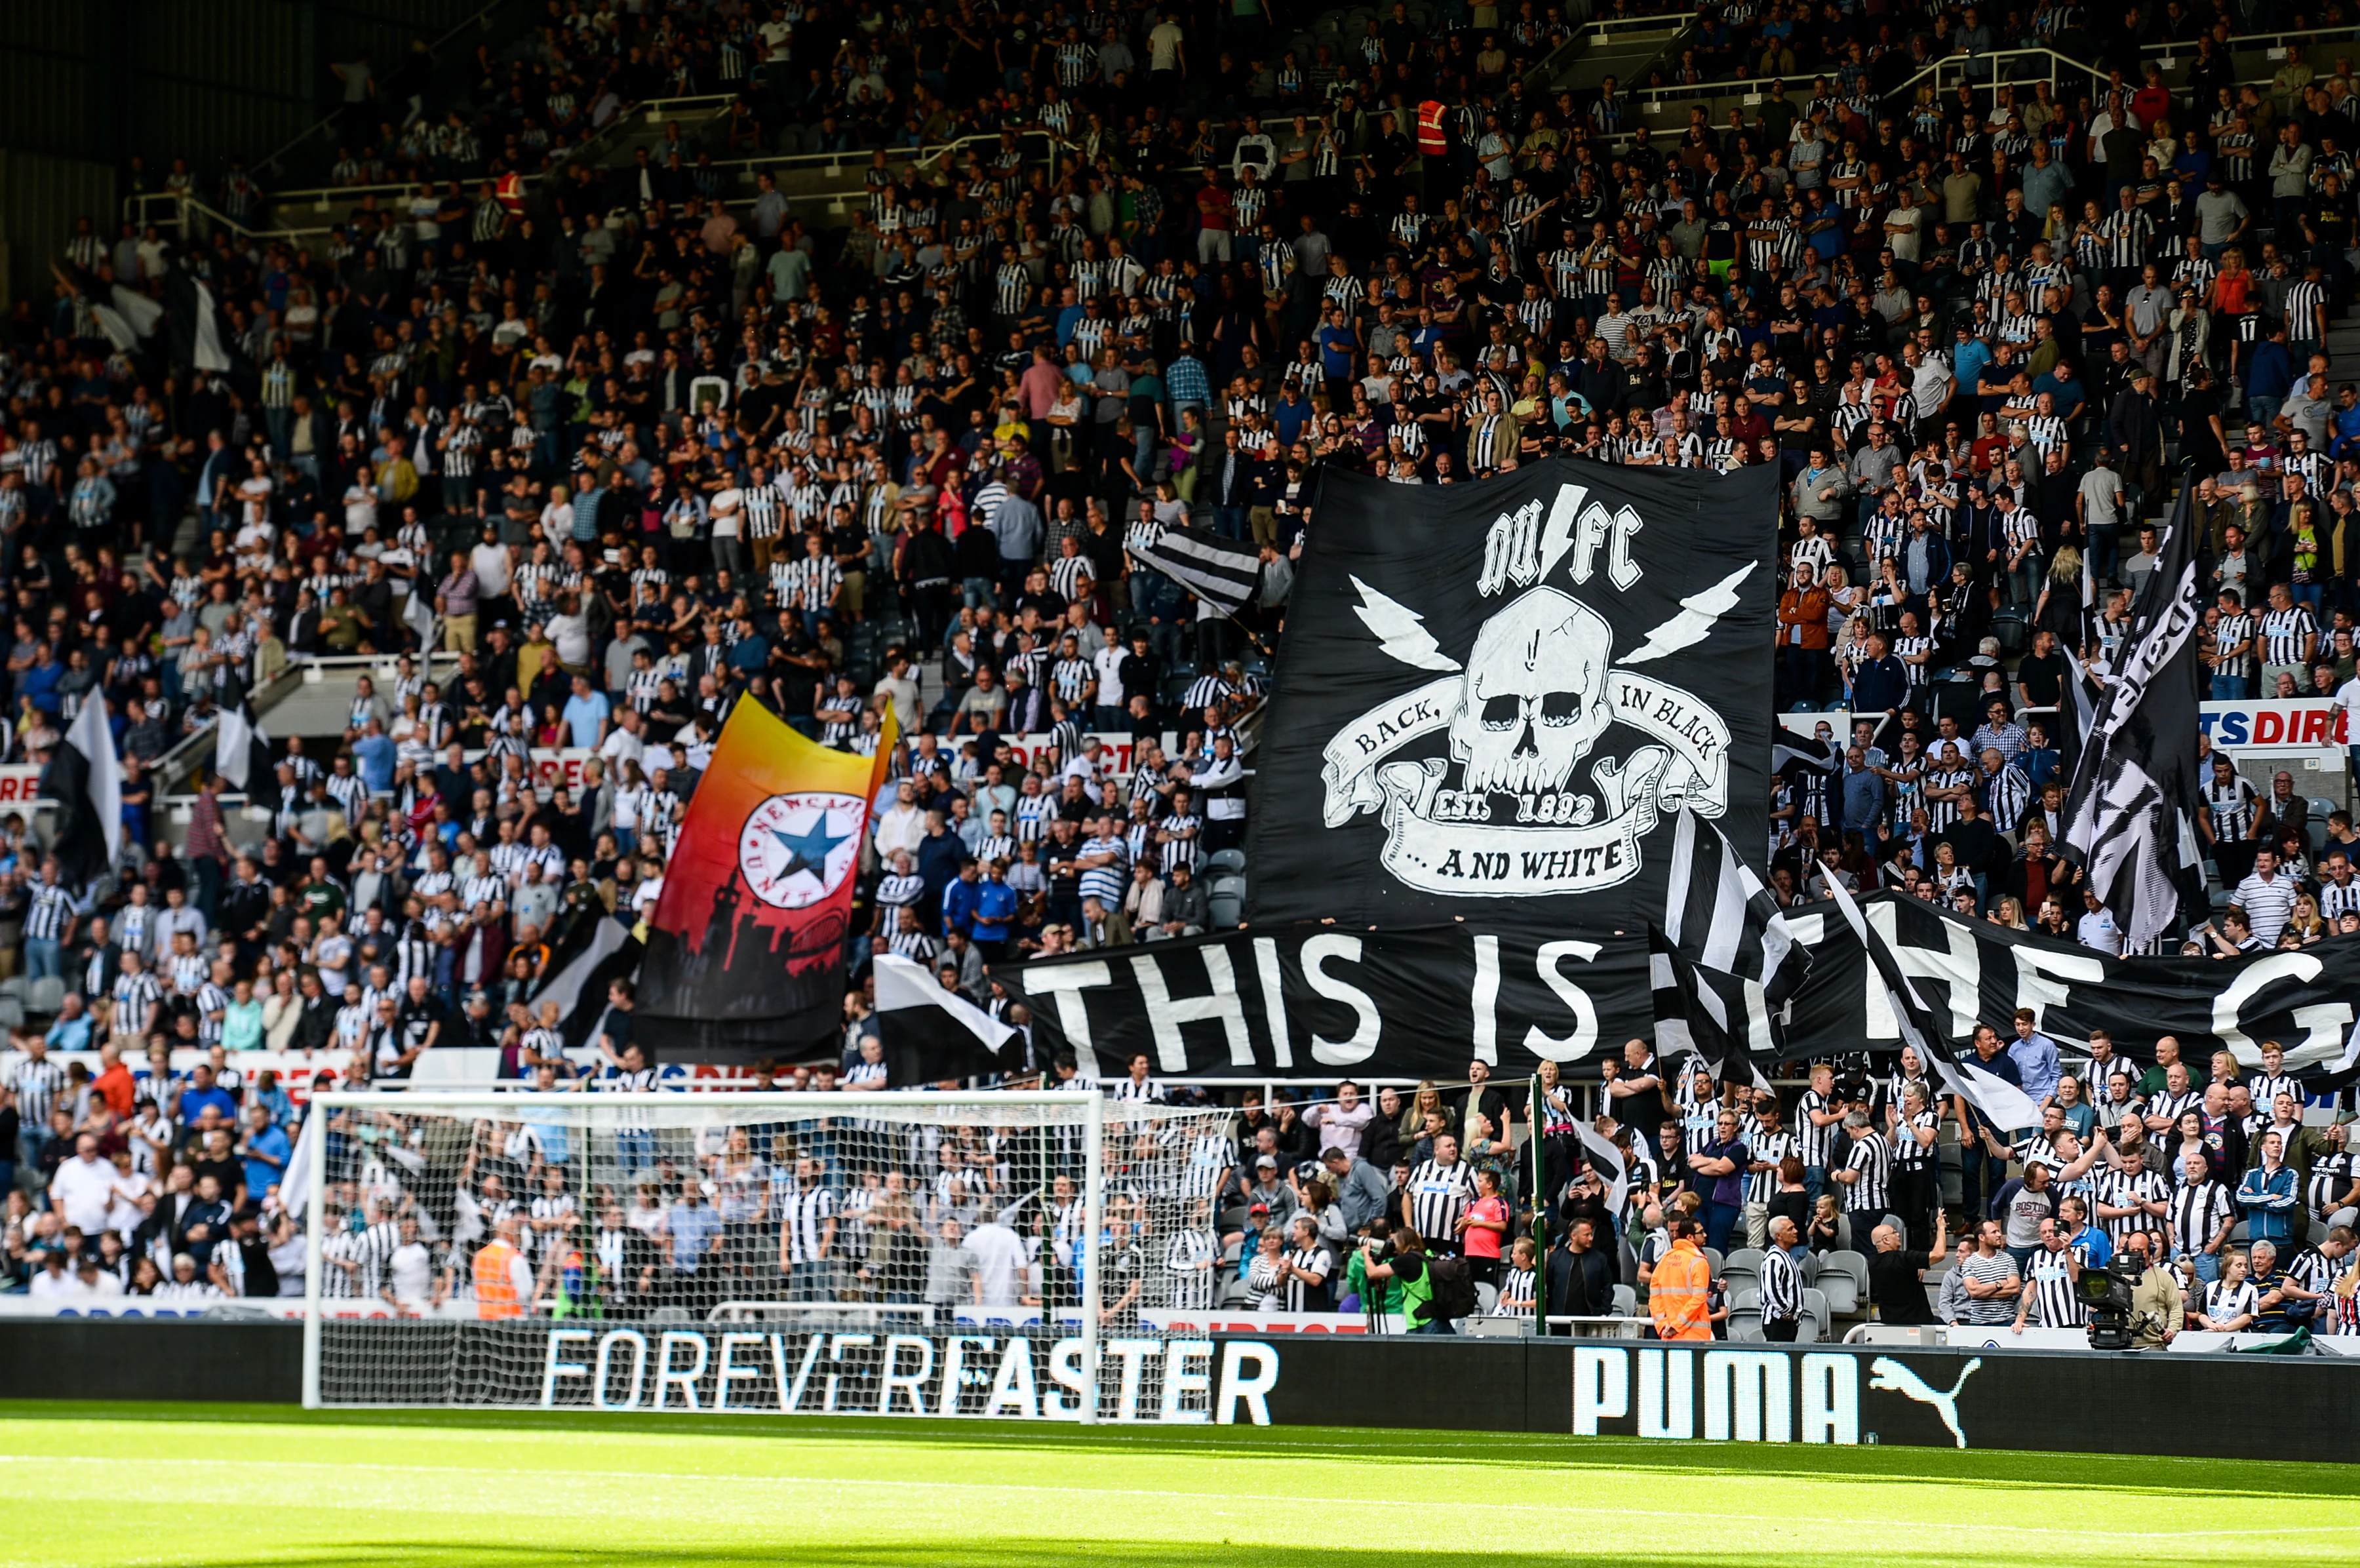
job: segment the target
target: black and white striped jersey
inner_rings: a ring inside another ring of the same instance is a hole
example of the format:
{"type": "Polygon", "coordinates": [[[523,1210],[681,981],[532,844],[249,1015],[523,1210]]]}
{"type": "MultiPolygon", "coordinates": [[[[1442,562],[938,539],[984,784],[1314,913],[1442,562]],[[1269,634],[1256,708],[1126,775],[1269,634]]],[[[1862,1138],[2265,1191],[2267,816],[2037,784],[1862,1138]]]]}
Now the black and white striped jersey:
{"type": "Polygon", "coordinates": [[[1474,1192],[1469,1166],[1462,1160],[1446,1166],[1429,1158],[1412,1171],[1404,1190],[1413,1228],[1433,1247],[1456,1251],[1458,1245],[1457,1222],[1474,1192]]]}
{"type": "Polygon", "coordinates": [[[1846,1185],[1843,1208],[1847,1214],[1869,1213],[1881,1215],[1887,1208],[1890,1151],[1884,1138],[1873,1131],[1863,1137],[1854,1138],[1845,1158],[1845,1169],[1858,1173],[1856,1180],[1846,1185]]]}

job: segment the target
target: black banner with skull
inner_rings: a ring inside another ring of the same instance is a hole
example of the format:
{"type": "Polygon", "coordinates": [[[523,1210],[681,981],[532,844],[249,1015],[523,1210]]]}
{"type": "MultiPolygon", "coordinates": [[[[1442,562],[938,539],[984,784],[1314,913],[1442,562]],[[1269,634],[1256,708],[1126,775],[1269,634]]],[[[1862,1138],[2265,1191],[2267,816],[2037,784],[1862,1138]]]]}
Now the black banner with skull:
{"type": "Polygon", "coordinates": [[[1662,909],[1673,812],[1685,808],[1714,819],[1742,852],[1757,856],[1765,841],[1778,505],[1776,470],[1634,469],[1561,458],[1461,486],[1404,487],[1343,472],[1325,475],[1290,606],[1283,658],[1258,757],[1250,856],[1250,918],[1258,924],[1330,919],[1344,926],[1397,928],[1460,920],[1503,931],[1641,932],[1630,911],[1662,909]]]}

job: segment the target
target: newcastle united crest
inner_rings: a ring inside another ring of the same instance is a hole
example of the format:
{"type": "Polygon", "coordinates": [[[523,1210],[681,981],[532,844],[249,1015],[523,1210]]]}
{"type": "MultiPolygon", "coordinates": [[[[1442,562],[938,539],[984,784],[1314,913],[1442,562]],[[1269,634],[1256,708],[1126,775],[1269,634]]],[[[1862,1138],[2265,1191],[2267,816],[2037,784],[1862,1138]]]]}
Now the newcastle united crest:
{"type": "Polygon", "coordinates": [[[1620,651],[1612,625],[1587,601],[1631,593],[1645,575],[1632,549],[1647,522],[1633,506],[1593,499],[1589,485],[1564,484],[1549,500],[1531,499],[1490,524],[1477,584],[1484,615],[1463,660],[1447,655],[1426,627],[1426,613],[1353,577],[1358,617],[1384,656],[1433,677],[1352,717],[1324,746],[1322,820],[1330,830],[1373,811],[1387,832],[1381,864],[1400,884],[1436,895],[1511,898],[1605,892],[1641,873],[1641,843],[1663,813],[1686,809],[1718,818],[1730,809],[1730,724],[1693,689],[1660,678],[1650,665],[1700,644],[1739,601],[1739,588],[1763,563],[1750,561],[1677,601],[1678,610],[1620,651]],[[1445,755],[1401,756],[1419,744],[1439,735],[1445,755]]]}

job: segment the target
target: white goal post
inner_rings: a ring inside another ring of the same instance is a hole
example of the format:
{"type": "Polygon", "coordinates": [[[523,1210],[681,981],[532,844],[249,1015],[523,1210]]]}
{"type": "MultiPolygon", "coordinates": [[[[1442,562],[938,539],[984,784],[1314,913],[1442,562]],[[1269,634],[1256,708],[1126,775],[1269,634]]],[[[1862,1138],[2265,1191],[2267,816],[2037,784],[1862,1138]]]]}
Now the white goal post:
{"type": "Polygon", "coordinates": [[[316,1094],[302,1199],[307,1220],[303,1367],[304,1405],[814,1410],[856,1413],[1018,1414],[1094,1422],[1109,1409],[1129,1421],[1140,1399],[1207,1397],[1202,1373],[1138,1334],[1141,1309],[1209,1306],[1221,1251],[1211,1229],[1232,1114],[1107,1099],[1097,1092],[597,1094],[421,1089],[316,1094]],[[1109,1334],[1121,1378],[1107,1376],[1109,1334]]]}

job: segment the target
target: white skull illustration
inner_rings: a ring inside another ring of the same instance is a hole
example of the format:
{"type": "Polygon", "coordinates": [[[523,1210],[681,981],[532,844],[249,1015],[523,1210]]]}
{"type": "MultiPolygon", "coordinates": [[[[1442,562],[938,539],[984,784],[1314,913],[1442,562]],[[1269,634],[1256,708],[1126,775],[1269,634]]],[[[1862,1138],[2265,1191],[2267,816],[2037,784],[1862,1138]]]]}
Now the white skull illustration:
{"type": "Polygon", "coordinates": [[[1577,600],[1553,588],[1540,587],[1524,593],[1491,617],[1480,631],[1468,661],[1459,703],[1449,725],[1452,756],[1464,765],[1465,789],[1518,794],[1564,789],[1577,765],[1612,720],[1607,688],[1612,637],[1606,621],[1577,600]]]}

